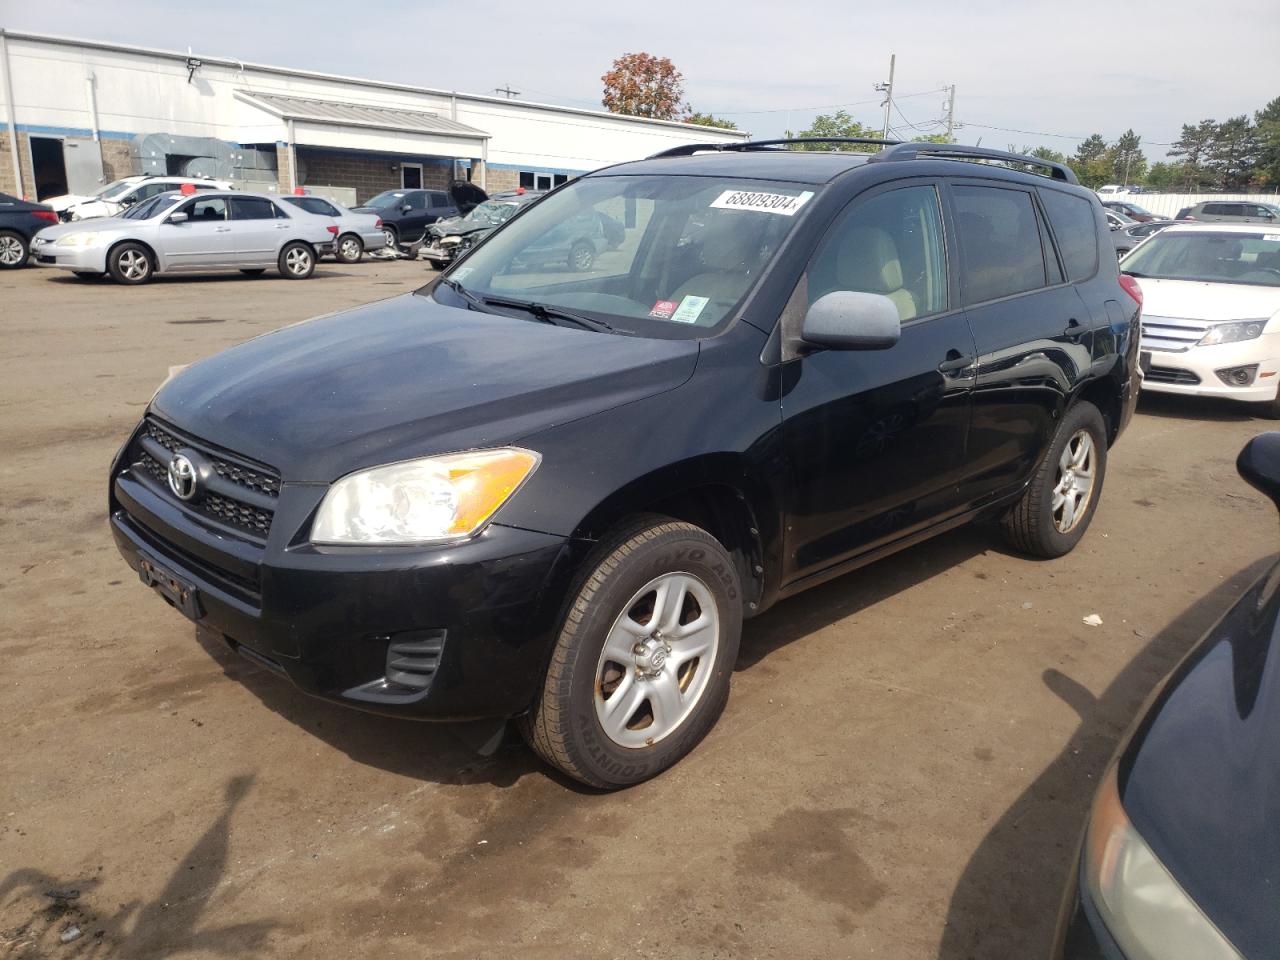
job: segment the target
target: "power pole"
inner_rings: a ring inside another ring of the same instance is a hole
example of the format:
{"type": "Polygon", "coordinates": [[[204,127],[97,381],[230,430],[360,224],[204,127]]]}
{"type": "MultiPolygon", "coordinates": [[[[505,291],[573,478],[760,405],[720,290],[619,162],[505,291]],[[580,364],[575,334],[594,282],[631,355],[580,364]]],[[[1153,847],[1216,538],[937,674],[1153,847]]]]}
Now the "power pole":
{"type": "Polygon", "coordinates": [[[513,99],[513,97],[521,95],[521,91],[513,90],[508,85],[501,88],[494,88],[494,93],[501,93],[505,95],[508,100],[513,99]]]}
{"type": "Polygon", "coordinates": [[[877,83],[873,86],[876,91],[886,93],[886,98],[883,104],[885,111],[882,138],[888,138],[893,97],[893,90],[896,54],[891,54],[889,77],[887,83],[877,83]]]}
{"type": "Polygon", "coordinates": [[[955,125],[954,115],[955,105],[955,93],[956,87],[954,83],[948,87],[949,95],[946,107],[947,117],[946,136],[948,142],[952,142],[955,125]]]}

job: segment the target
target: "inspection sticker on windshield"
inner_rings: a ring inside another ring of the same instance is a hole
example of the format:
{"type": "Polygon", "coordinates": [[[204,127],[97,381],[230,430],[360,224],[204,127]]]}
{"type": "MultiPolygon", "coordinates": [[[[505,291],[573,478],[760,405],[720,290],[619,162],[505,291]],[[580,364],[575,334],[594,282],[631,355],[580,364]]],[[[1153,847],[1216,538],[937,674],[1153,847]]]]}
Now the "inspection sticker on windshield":
{"type": "Polygon", "coordinates": [[[709,298],[688,295],[683,298],[678,307],[670,318],[673,322],[684,323],[694,323],[709,301],[709,298]]]}
{"type": "Polygon", "coordinates": [[[670,319],[677,309],[678,305],[675,301],[665,300],[657,300],[649,313],[649,317],[661,319],[670,319]]]}
{"type": "Polygon", "coordinates": [[[781,194],[735,190],[726,190],[710,204],[710,208],[741,210],[768,213],[785,216],[793,216],[814,194],[810,190],[795,196],[781,194]]]}

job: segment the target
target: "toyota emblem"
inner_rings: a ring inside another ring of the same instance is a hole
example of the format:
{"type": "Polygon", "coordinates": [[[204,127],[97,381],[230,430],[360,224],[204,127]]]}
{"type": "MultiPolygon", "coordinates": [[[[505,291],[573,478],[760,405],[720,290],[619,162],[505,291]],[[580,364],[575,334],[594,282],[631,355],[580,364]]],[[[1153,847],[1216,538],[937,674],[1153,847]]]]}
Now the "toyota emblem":
{"type": "Polygon", "coordinates": [[[167,475],[169,487],[176,496],[182,500],[188,501],[193,498],[197,490],[197,474],[194,464],[186,455],[180,453],[174,455],[168,465],[167,475]]]}

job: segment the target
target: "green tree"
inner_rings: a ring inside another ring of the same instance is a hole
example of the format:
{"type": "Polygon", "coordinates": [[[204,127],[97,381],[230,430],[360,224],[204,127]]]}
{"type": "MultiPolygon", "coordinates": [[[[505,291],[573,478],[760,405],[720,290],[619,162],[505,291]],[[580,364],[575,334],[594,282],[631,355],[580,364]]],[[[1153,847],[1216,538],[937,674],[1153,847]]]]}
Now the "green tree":
{"type": "Polygon", "coordinates": [[[1182,182],[1183,174],[1181,165],[1164,162],[1158,162],[1151,164],[1146,174],[1144,182],[1148,185],[1161,190],[1172,191],[1182,182]]]}
{"type": "Polygon", "coordinates": [[[1081,142],[1069,162],[1081,183],[1086,186],[1095,189],[1111,181],[1113,172],[1110,160],[1110,149],[1103,136],[1095,133],[1081,142]]]}
{"type": "MultiPolygon", "coordinates": [[[[863,125],[855,120],[843,109],[831,115],[817,115],[810,127],[797,133],[787,130],[786,137],[814,138],[847,137],[878,138],[881,131],[863,125]]],[[[835,149],[842,149],[863,152],[876,152],[881,148],[873,145],[845,144],[847,145],[820,144],[795,144],[790,147],[796,150],[827,151],[835,149]]]]}
{"type": "Polygon", "coordinates": [[[1259,178],[1268,185],[1280,185],[1280,96],[1267,103],[1266,107],[1254,114],[1259,143],[1259,152],[1257,168],[1259,178]]]}
{"type": "Polygon", "coordinates": [[[1209,166],[1209,159],[1217,138],[1218,125],[1214,119],[1206,119],[1197,124],[1184,124],[1179,138],[1169,150],[1169,156],[1180,159],[1181,185],[1186,192],[1199,192],[1207,186],[1215,186],[1217,182],[1213,171],[1209,166]]]}
{"type": "Polygon", "coordinates": [[[1143,180],[1147,169],[1147,160],[1141,149],[1141,137],[1130,128],[1109,149],[1113,181],[1125,185],[1143,180]]]}
{"type": "Polygon", "coordinates": [[[1028,149],[1024,148],[1021,152],[1050,162],[1065,163],[1069,162],[1067,156],[1063,153],[1057,150],[1044,146],[1039,146],[1033,149],[1028,149]]]}
{"type": "Polygon", "coordinates": [[[682,119],[687,123],[703,125],[716,128],[736,130],[737,126],[735,122],[725,119],[716,117],[709,113],[703,113],[694,111],[682,119]]]}
{"type": "Polygon", "coordinates": [[[1229,119],[1218,125],[1213,142],[1209,150],[1207,165],[1220,185],[1226,190],[1239,190],[1248,186],[1256,173],[1256,166],[1261,154],[1261,146],[1257,129],[1246,114],[1229,119]]]}

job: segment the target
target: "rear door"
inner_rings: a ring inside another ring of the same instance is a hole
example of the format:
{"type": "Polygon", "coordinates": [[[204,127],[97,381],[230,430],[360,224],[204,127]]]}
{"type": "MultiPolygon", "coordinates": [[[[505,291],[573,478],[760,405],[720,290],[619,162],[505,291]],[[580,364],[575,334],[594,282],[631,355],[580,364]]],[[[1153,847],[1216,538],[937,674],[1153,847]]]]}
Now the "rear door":
{"type": "Polygon", "coordinates": [[[157,243],[165,271],[189,271],[232,265],[234,258],[226,197],[218,196],[208,197],[195,197],[179,206],[175,212],[186,213],[187,221],[175,224],[168,218],[158,226],[157,243]]]}
{"type": "Polygon", "coordinates": [[[791,468],[787,507],[788,580],[816,573],[955,514],[968,425],[974,346],[948,267],[948,247],[937,181],[909,179],[874,189],[855,198],[826,233],[802,281],[804,308],[829,292],[849,290],[883,294],[895,302],[903,324],[900,342],[888,350],[818,350],[793,361],[782,403],[784,440],[791,468]]]}
{"type": "Polygon", "coordinates": [[[965,311],[974,337],[978,355],[971,425],[962,491],[966,504],[975,505],[1016,489],[1025,481],[1049,443],[1072,390],[1089,372],[1093,313],[1065,278],[1033,189],[1013,183],[954,178],[947,186],[960,250],[960,283],[965,311]]]}
{"type": "Polygon", "coordinates": [[[289,229],[289,221],[270,199],[248,196],[230,197],[232,234],[236,263],[243,267],[264,267],[274,265],[279,247],[289,229]]]}

